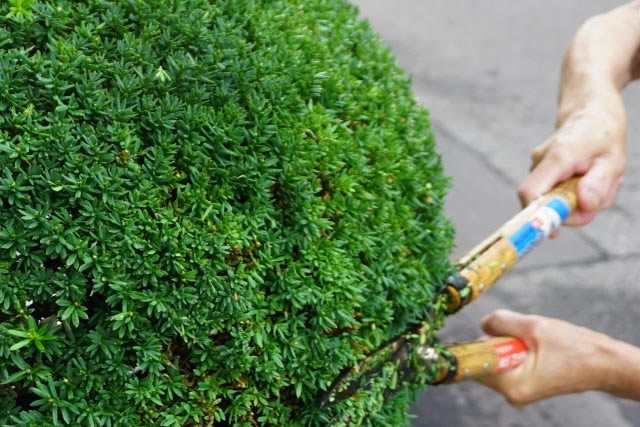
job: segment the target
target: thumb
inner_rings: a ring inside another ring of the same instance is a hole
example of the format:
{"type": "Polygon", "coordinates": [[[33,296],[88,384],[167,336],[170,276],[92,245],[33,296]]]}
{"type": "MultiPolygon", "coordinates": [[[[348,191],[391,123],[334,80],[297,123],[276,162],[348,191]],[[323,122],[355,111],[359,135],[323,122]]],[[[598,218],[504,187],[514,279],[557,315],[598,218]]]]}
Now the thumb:
{"type": "Polygon", "coordinates": [[[550,190],[556,183],[566,180],[576,174],[577,170],[577,166],[573,160],[568,150],[563,147],[555,147],[550,149],[543,159],[539,162],[527,177],[520,187],[518,192],[522,205],[526,206],[534,200],[550,190]]]}
{"type": "MultiPolygon", "coordinates": [[[[478,380],[482,384],[493,389],[503,395],[508,402],[513,406],[520,407],[527,403],[526,397],[526,393],[527,384],[523,373],[527,371],[527,363],[531,367],[531,362],[527,356],[527,361],[514,369],[494,375],[488,375],[478,380]]],[[[529,338],[532,322],[529,316],[502,309],[488,315],[482,319],[481,324],[482,328],[488,335],[497,336],[514,336],[523,339],[529,348],[532,348],[529,338]]]]}
{"type": "Polygon", "coordinates": [[[507,336],[522,337],[528,335],[531,323],[529,316],[513,312],[509,310],[502,309],[488,315],[481,320],[481,326],[484,332],[491,336],[507,336]]]}
{"type": "Polygon", "coordinates": [[[581,209],[588,211],[594,211],[600,209],[604,201],[613,189],[619,176],[614,176],[611,165],[603,159],[597,159],[584,177],[580,181],[578,188],[578,197],[581,209]]]}
{"type": "Polygon", "coordinates": [[[579,209],[564,223],[569,226],[588,224],[597,214],[599,210],[607,208],[614,200],[616,194],[622,183],[622,171],[624,170],[617,167],[617,162],[611,159],[605,158],[595,159],[594,164],[589,170],[580,180],[577,191],[578,197],[579,209]]]}

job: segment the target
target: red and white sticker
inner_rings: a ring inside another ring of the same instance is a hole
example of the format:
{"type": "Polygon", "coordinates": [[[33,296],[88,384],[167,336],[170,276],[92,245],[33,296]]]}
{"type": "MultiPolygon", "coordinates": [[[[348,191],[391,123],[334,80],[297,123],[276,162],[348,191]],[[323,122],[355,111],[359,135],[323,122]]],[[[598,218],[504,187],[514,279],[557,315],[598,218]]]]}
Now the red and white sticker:
{"type": "Polygon", "coordinates": [[[548,206],[544,206],[537,211],[535,217],[529,222],[532,226],[543,233],[544,238],[548,238],[553,231],[559,228],[562,223],[562,219],[559,213],[554,209],[548,206]]]}
{"type": "Polygon", "coordinates": [[[514,368],[521,364],[526,358],[528,354],[528,347],[520,340],[514,338],[494,345],[494,348],[498,357],[498,364],[496,368],[495,373],[503,372],[514,368]]]}

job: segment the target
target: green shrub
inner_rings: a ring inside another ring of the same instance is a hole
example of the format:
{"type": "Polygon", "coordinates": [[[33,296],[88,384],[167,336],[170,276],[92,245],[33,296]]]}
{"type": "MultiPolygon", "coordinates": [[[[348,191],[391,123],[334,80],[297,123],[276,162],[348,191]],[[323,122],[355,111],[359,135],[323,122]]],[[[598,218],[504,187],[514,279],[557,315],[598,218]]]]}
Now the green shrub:
{"type": "Polygon", "coordinates": [[[0,5],[0,391],[0,424],[165,425],[221,424],[320,425],[336,415],[371,424],[403,423],[414,385],[405,385],[385,406],[375,389],[328,411],[319,411],[313,403],[340,371],[434,307],[437,285],[448,272],[452,230],[441,211],[447,183],[436,151],[427,115],[412,98],[409,80],[353,7],[340,0],[205,0],[49,1],[11,0],[0,5]]]}

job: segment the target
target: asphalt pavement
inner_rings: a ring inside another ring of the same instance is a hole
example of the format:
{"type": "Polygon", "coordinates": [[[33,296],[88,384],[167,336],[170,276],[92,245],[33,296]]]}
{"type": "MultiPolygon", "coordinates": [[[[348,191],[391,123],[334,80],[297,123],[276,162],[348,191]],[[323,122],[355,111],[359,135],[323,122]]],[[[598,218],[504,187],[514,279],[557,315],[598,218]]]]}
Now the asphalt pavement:
{"type": "MultiPolygon", "coordinates": [[[[587,17],[610,9],[625,2],[600,0],[563,1],[539,0],[485,0],[481,2],[465,0],[430,1],[418,0],[355,0],[362,12],[394,52],[399,62],[412,76],[415,94],[430,111],[446,172],[453,178],[453,187],[448,195],[447,212],[456,225],[458,249],[453,257],[459,256],[517,212],[516,186],[526,175],[529,165],[529,152],[552,133],[556,110],[555,103],[562,56],[574,32],[587,17]]],[[[640,88],[632,85],[625,92],[630,121],[629,160],[625,184],[614,207],[603,213],[589,227],[563,230],[557,240],[544,243],[483,298],[448,320],[440,335],[444,342],[478,338],[480,334],[478,323],[482,316],[498,308],[504,308],[556,317],[600,331],[640,346],[640,287],[637,282],[640,268],[640,88]]],[[[419,398],[413,409],[413,427],[432,426],[516,427],[542,426],[619,427],[640,426],[640,405],[595,392],[555,398],[520,409],[511,408],[500,396],[474,383],[427,389],[419,398]]]]}

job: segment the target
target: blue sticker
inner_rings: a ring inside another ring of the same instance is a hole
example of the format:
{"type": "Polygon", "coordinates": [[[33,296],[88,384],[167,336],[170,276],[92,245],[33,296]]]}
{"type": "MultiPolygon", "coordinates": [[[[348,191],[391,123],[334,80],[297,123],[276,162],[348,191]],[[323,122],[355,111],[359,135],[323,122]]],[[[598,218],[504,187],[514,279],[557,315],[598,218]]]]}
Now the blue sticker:
{"type": "Polygon", "coordinates": [[[562,197],[554,197],[548,201],[546,205],[538,209],[533,217],[508,239],[514,247],[516,251],[518,258],[522,258],[541,241],[559,227],[562,223],[570,214],[570,209],[568,204],[562,197]]]}
{"type": "Polygon", "coordinates": [[[560,217],[563,223],[568,217],[570,213],[570,209],[568,204],[564,198],[558,197],[554,197],[547,203],[547,207],[554,209],[558,213],[560,217]]]}
{"type": "Polygon", "coordinates": [[[537,244],[538,240],[540,240],[543,234],[542,230],[539,230],[529,223],[525,223],[509,240],[515,248],[519,258],[525,254],[537,244]]]}

